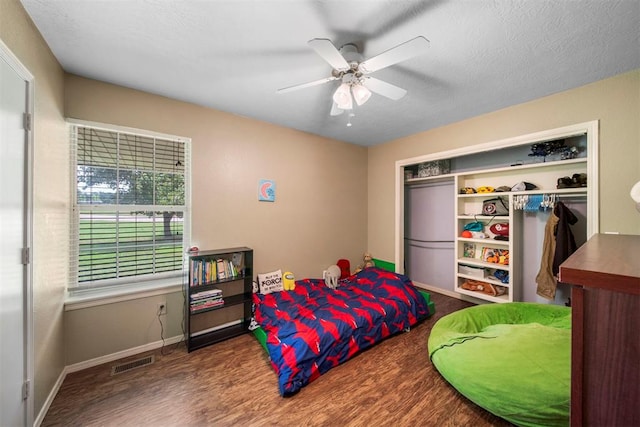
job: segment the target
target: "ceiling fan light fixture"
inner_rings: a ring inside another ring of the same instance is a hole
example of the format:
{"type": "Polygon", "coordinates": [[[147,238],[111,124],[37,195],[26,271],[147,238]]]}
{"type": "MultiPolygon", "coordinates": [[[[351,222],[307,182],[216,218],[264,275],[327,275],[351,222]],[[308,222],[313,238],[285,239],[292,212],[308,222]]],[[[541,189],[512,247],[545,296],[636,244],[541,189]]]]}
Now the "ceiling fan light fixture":
{"type": "Polygon", "coordinates": [[[336,116],[354,108],[353,101],[359,106],[365,104],[374,92],[392,100],[398,100],[407,94],[406,90],[367,75],[373,72],[396,64],[424,53],[429,44],[428,40],[422,36],[418,36],[366,60],[362,61],[362,56],[358,51],[358,47],[352,43],[348,43],[337,49],[330,39],[316,38],[309,40],[308,45],[332,67],[331,76],[326,78],[283,88],[276,90],[279,94],[313,86],[341,79],[341,83],[332,96],[333,101],[330,113],[331,116],[336,116]]]}
{"type": "Polygon", "coordinates": [[[349,85],[345,83],[342,83],[335,92],[333,96],[333,100],[337,105],[337,107],[343,110],[349,110],[353,108],[352,98],[351,95],[349,85]]]}
{"type": "Polygon", "coordinates": [[[330,115],[332,116],[336,116],[341,114],[344,113],[345,110],[340,109],[334,101],[332,104],[332,107],[330,111],[330,115]]]}
{"type": "Polygon", "coordinates": [[[360,106],[367,102],[371,96],[371,91],[364,86],[360,84],[356,84],[351,87],[353,93],[353,97],[355,100],[358,106],[360,106]]]}

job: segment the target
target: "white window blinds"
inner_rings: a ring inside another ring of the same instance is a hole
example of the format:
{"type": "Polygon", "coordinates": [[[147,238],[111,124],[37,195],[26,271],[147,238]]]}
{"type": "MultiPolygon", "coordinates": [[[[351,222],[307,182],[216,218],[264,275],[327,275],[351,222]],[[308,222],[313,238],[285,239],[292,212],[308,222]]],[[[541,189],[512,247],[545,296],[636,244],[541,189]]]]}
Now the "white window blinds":
{"type": "Polygon", "coordinates": [[[71,286],[76,289],[123,284],[182,274],[184,248],[188,245],[190,143],[187,139],[133,133],[88,126],[72,125],[73,167],[76,179],[76,185],[72,233],[73,257],[72,266],[78,277],[71,286]]]}

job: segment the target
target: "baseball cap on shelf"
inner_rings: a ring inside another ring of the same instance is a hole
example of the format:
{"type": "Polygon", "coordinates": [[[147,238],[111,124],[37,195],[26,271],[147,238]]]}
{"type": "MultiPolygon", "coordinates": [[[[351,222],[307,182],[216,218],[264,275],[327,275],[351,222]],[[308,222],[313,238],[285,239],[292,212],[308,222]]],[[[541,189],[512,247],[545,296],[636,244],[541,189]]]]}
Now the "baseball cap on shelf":
{"type": "Polygon", "coordinates": [[[489,186],[482,186],[477,189],[477,193],[491,193],[495,191],[495,190],[493,187],[489,186]]]}
{"type": "Polygon", "coordinates": [[[509,234],[509,224],[507,223],[497,223],[490,226],[490,230],[494,235],[503,236],[508,236],[509,234]]]}
{"type": "Polygon", "coordinates": [[[510,191],[518,191],[533,190],[538,188],[537,186],[531,183],[522,181],[513,186],[510,191]]]}

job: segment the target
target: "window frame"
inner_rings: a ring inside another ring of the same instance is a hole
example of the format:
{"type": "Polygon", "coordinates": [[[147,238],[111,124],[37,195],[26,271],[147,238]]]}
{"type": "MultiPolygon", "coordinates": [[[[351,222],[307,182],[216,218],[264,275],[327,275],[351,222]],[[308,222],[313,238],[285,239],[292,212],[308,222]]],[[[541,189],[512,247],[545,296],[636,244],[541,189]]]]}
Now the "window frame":
{"type": "Polygon", "coordinates": [[[70,279],[67,290],[70,298],[93,298],[90,294],[109,296],[119,293],[124,294],[130,294],[139,290],[162,289],[183,284],[186,258],[185,253],[190,246],[191,236],[191,138],[140,129],[89,121],[73,119],[67,119],[68,134],[71,148],[70,169],[71,200],[70,227],[70,279]],[[183,218],[182,235],[182,266],[180,270],[108,279],[104,279],[86,282],[79,282],[79,268],[80,214],[81,210],[99,211],[103,209],[100,205],[78,205],[78,198],[77,151],[78,147],[77,128],[87,128],[145,138],[156,140],[174,141],[184,144],[184,209],[181,205],[175,206],[126,204],[126,206],[139,206],[145,208],[152,206],[182,210],[183,218]]]}

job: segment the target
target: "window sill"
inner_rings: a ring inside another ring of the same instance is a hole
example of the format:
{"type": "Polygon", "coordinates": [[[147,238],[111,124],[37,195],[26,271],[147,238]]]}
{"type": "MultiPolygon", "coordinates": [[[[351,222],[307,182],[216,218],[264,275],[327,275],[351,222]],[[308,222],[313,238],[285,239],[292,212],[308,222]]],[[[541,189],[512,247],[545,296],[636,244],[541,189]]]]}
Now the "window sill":
{"type": "Polygon", "coordinates": [[[183,287],[183,278],[178,277],[164,279],[107,288],[71,292],[67,292],[67,296],[65,301],[64,310],[68,311],[82,309],[125,301],[167,294],[175,292],[181,291],[183,287]]]}

